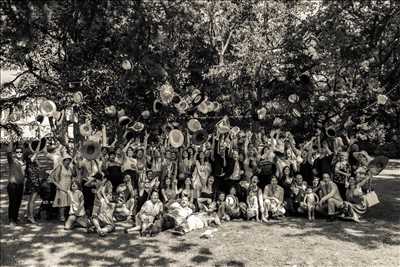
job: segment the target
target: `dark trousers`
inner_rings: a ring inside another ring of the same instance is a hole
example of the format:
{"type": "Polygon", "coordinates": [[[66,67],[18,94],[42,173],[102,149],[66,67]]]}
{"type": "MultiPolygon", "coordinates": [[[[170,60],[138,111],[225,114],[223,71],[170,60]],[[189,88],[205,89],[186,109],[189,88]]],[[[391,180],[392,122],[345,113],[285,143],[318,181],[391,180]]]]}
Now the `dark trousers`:
{"type": "Polygon", "coordinates": [[[9,200],[8,217],[10,222],[12,222],[16,223],[18,220],[18,215],[23,195],[24,184],[9,183],[7,186],[7,189],[9,200]]]}

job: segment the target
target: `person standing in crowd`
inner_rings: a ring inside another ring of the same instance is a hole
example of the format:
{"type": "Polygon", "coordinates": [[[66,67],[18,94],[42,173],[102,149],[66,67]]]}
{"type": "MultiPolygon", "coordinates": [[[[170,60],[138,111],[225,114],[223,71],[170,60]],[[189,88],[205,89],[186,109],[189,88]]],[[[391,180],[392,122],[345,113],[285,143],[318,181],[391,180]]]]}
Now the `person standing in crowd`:
{"type": "Polygon", "coordinates": [[[321,183],[321,198],[317,206],[316,210],[323,214],[327,213],[329,217],[327,221],[334,221],[336,217],[342,210],[345,206],[344,202],[341,196],[337,186],[331,179],[330,175],[324,172],[322,176],[323,180],[321,183]]]}
{"type": "Polygon", "coordinates": [[[121,184],[123,179],[122,180],[121,162],[117,159],[115,151],[110,151],[109,154],[109,159],[107,163],[106,164],[106,172],[105,174],[107,178],[111,183],[113,187],[113,191],[115,191],[119,184],[121,184]]]}
{"type": "Polygon", "coordinates": [[[7,191],[9,200],[8,215],[9,223],[11,227],[15,227],[18,222],[18,215],[23,195],[24,187],[25,173],[26,165],[23,159],[23,151],[21,147],[16,147],[13,154],[13,144],[9,143],[7,154],[8,170],[8,180],[7,191]]]}
{"type": "Polygon", "coordinates": [[[53,202],[53,207],[59,207],[59,219],[61,222],[65,222],[65,214],[66,208],[70,206],[68,197],[68,193],[67,193],[71,186],[72,179],[75,175],[76,178],[76,173],[71,165],[72,161],[71,157],[67,155],[63,157],[62,163],[54,170],[51,176],[54,183],[57,187],[55,198],[53,202]]]}
{"type": "Polygon", "coordinates": [[[197,205],[197,200],[200,196],[200,194],[201,190],[206,183],[211,173],[211,166],[207,160],[206,162],[205,153],[202,151],[198,152],[197,150],[195,155],[198,154],[198,159],[196,160],[195,167],[192,178],[193,193],[194,204],[197,205]]]}
{"type": "Polygon", "coordinates": [[[341,196],[344,198],[346,194],[346,189],[348,182],[348,178],[350,177],[351,173],[350,166],[347,159],[348,157],[346,152],[341,152],[338,160],[335,165],[335,169],[334,178],[333,180],[337,185],[341,196]]]}
{"type": "Polygon", "coordinates": [[[29,153],[25,155],[26,159],[26,177],[27,177],[25,193],[29,195],[28,203],[27,207],[26,216],[28,222],[36,224],[34,213],[35,207],[35,203],[39,195],[40,187],[43,180],[41,176],[42,172],[40,170],[39,164],[37,160],[37,153],[33,151],[33,154],[29,153]]]}

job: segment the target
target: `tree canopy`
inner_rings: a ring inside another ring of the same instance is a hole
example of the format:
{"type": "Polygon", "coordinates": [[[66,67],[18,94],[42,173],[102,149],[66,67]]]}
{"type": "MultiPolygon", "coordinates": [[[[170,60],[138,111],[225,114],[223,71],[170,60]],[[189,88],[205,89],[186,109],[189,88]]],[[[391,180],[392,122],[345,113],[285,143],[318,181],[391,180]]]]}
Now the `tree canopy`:
{"type": "MultiPolygon", "coordinates": [[[[261,0],[197,1],[184,0],[174,1],[119,0],[15,1],[2,1],[0,60],[2,68],[21,69],[21,82],[16,85],[7,82],[2,88],[1,109],[11,107],[25,98],[46,97],[54,101],[60,110],[72,104],[71,92],[82,91],[85,100],[79,108],[79,113],[90,112],[98,125],[107,120],[103,108],[112,104],[124,109],[130,117],[138,118],[143,110],[151,110],[154,100],[159,97],[159,88],[167,82],[182,96],[197,88],[213,99],[225,103],[218,115],[240,116],[251,114],[265,106],[269,118],[281,117],[287,122],[286,126],[302,131],[326,124],[343,124],[351,116],[356,125],[368,123],[373,132],[366,139],[385,141],[377,129],[381,129],[388,140],[399,135],[400,63],[400,2],[387,0],[347,1],[265,1],[261,0]],[[287,101],[289,94],[297,94],[301,100],[293,104],[287,101]],[[377,95],[387,96],[386,104],[377,104],[377,95]],[[124,69],[121,64],[128,59],[131,69],[124,69]],[[291,112],[293,108],[299,111],[300,117],[291,112]]],[[[271,125],[272,119],[256,123],[262,126],[271,125]]],[[[176,119],[182,117],[170,110],[176,119]]]]}

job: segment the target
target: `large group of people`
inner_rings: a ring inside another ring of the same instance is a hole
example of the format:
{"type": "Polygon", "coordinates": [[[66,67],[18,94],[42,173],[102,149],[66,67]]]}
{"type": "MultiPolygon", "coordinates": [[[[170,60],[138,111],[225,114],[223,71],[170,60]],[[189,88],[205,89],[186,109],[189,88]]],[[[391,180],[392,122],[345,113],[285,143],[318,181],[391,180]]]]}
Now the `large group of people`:
{"type": "Polygon", "coordinates": [[[65,224],[65,229],[72,229],[76,226],[86,227],[87,231],[97,233],[102,236],[115,230],[115,223],[119,221],[131,221],[131,227],[125,229],[126,233],[138,232],[144,235],[153,235],[168,229],[173,229],[181,234],[213,224],[217,225],[234,219],[253,220],[263,223],[273,222],[289,216],[304,217],[313,222],[316,216],[333,222],[337,217],[358,222],[367,209],[364,196],[371,188],[372,172],[369,165],[368,155],[357,147],[357,140],[346,135],[339,137],[329,137],[319,130],[307,142],[297,143],[291,132],[278,129],[254,131],[237,129],[223,133],[217,130],[210,133],[199,143],[193,143],[188,129],[183,144],[172,144],[167,132],[149,141],[150,134],[144,131],[140,134],[100,148],[98,155],[92,157],[94,152],[85,150],[82,142],[71,147],[55,144],[51,150],[36,143],[36,147],[10,144],[8,150],[9,181],[7,189],[9,198],[9,218],[11,226],[17,224],[20,205],[24,193],[29,196],[25,219],[30,223],[38,223],[38,214],[47,207],[46,211],[57,209],[58,219],[65,224]],[[35,207],[38,197],[48,204],[35,207]]]}

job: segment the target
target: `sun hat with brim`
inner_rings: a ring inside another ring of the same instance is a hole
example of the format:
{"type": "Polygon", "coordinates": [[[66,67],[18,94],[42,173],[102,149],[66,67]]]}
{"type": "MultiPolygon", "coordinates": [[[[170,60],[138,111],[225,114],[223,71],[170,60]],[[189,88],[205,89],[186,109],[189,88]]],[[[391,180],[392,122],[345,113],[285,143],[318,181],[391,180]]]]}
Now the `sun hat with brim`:
{"type": "Polygon", "coordinates": [[[50,116],[56,111],[57,111],[56,105],[53,101],[49,100],[45,100],[41,102],[40,107],[39,106],[42,115],[46,116],[50,116]]]}
{"type": "Polygon", "coordinates": [[[144,127],[144,124],[140,122],[135,122],[133,126],[129,128],[136,132],[140,132],[143,131],[144,127]]]}
{"type": "Polygon", "coordinates": [[[288,99],[290,103],[297,103],[299,100],[299,96],[296,94],[293,94],[289,95],[288,99]]]}
{"type": "Polygon", "coordinates": [[[153,104],[153,112],[156,113],[160,112],[161,109],[163,105],[159,100],[155,100],[153,104]]]}
{"type": "Polygon", "coordinates": [[[117,113],[117,111],[114,105],[109,106],[105,107],[105,113],[110,116],[115,116],[117,113]]]}
{"type": "Polygon", "coordinates": [[[177,148],[181,147],[183,145],[184,141],[184,137],[183,133],[179,130],[178,129],[174,129],[169,132],[169,141],[172,147],[177,148]]]}
{"type": "Polygon", "coordinates": [[[368,169],[373,172],[372,173],[373,175],[377,175],[382,171],[384,170],[388,163],[389,159],[388,157],[384,156],[378,156],[368,163],[368,169]]]}
{"type": "Polygon", "coordinates": [[[74,93],[73,96],[73,100],[75,104],[78,104],[82,102],[83,100],[83,96],[82,92],[78,91],[74,93]]]}
{"type": "Polygon", "coordinates": [[[195,132],[201,130],[202,128],[201,123],[196,119],[190,119],[187,124],[188,128],[191,132],[195,132]]]}
{"type": "Polygon", "coordinates": [[[89,160],[93,160],[99,158],[101,153],[101,145],[98,143],[94,141],[87,141],[82,144],[81,152],[83,157],[89,160]]]}
{"type": "Polygon", "coordinates": [[[131,119],[127,116],[122,116],[118,118],[118,124],[122,127],[123,127],[127,125],[131,122],[131,119]]]}
{"type": "Polygon", "coordinates": [[[371,162],[373,159],[373,157],[369,156],[369,155],[366,151],[362,150],[364,151],[357,152],[353,152],[353,156],[359,161],[363,158],[367,160],[367,162],[371,162]]]}
{"type": "Polygon", "coordinates": [[[86,137],[91,135],[92,133],[92,128],[90,124],[86,123],[85,123],[81,125],[80,125],[79,129],[80,135],[86,137]]]}

